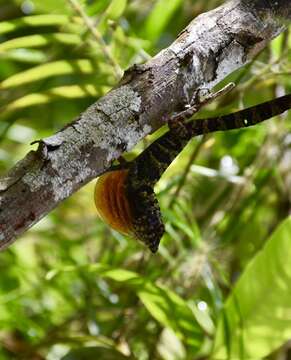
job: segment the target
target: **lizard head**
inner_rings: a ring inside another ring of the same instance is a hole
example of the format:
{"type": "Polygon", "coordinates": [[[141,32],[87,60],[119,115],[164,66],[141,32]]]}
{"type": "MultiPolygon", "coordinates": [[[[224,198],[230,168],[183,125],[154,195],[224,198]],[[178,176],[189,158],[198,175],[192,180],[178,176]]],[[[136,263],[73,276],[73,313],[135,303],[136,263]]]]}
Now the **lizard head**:
{"type": "Polygon", "coordinates": [[[129,205],[134,216],[132,218],[133,231],[136,238],[148,246],[152,253],[157,252],[159,245],[161,239],[165,231],[163,222],[158,201],[152,187],[146,185],[142,185],[142,186],[134,189],[127,185],[127,196],[129,200],[129,205]]]}

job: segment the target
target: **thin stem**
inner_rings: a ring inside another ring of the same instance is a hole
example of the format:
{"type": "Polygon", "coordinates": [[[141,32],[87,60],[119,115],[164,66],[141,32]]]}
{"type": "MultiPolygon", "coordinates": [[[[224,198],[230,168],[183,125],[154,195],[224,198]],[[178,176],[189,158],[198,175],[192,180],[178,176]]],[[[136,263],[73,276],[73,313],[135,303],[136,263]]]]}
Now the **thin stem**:
{"type": "Polygon", "coordinates": [[[107,59],[114,69],[115,75],[118,80],[120,79],[123,73],[122,69],[120,67],[111,54],[109,47],[108,47],[103,38],[102,35],[94,25],[92,21],[86,13],[78,1],[79,0],[68,0],[68,1],[73,9],[80,15],[88,29],[99,44],[103,53],[105,58],[107,59]]]}
{"type": "Polygon", "coordinates": [[[176,200],[179,196],[180,192],[182,189],[187,179],[191,166],[197,157],[202,147],[205,142],[207,135],[204,135],[199,141],[197,145],[194,149],[186,166],[184,170],[181,178],[176,189],[171,199],[169,204],[169,208],[171,209],[175,203],[176,200]]]}

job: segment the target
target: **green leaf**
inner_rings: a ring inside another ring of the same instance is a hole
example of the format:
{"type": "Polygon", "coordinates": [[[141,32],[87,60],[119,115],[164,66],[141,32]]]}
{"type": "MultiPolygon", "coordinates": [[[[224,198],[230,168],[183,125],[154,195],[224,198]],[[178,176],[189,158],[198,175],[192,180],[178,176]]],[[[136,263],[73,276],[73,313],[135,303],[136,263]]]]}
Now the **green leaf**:
{"type": "Polygon", "coordinates": [[[135,281],[134,282],[138,281],[138,283],[142,282],[143,281],[141,277],[137,274],[133,272],[122,269],[107,269],[104,271],[102,271],[102,276],[106,277],[119,282],[130,282],[135,281]]]}
{"type": "Polygon", "coordinates": [[[109,6],[110,0],[105,0],[101,1],[97,1],[91,3],[93,4],[87,6],[87,14],[91,16],[96,15],[96,14],[101,13],[109,6]]]}
{"type": "Polygon", "coordinates": [[[127,4],[127,0],[112,0],[106,11],[105,16],[105,17],[113,20],[117,20],[123,13],[125,9],[127,4]]]}
{"type": "Polygon", "coordinates": [[[192,351],[198,351],[201,346],[202,340],[202,331],[190,307],[185,300],[181,298],[172,291],[164,287],[155,284],[147,280],[135,273],[126,270],[118,269],[105,271],[102,275],[113,280],[123,282],[134,288],[138,296],[148,311],[159,323],[165,327],[170,328],[179,336],[179,338],[191,345],[192,351]]]}
{"type": "Polygon", "coordinates": [[[13,49],[19,48],[36,47],[40,47],[45,46],[54,42],[58,42],[62,44],[69,45],[77,45],[81,43],[81,39],[78,35],[67,33],[57,33],[55,34],[47,34],[43,35],[43,34],[32,35],[21,37],[15,38],[4,42],[0,44],[0,52],[2,52],[13,49]]]}
{"type": "Polygon", "coordinates": [[[11,50],[7,52],[1,52],[0,55],[0,59],[10,60],[18,62],[33,64],[40,64],[45,62],[48,60],[48,56],[44,53],[41,51],[33,49],[26,49],[20,48],[22,49],[17,49],[11,50]]]}
{"type": "Polygon", "coordinates": [[[61,26],[69,23],[71,19],[67,16],[61,15],[45,15],[27,16],[16,19],[9,21],[4,21],[0,23],[0,34],[2,35],[19,29],[25,27],[31,27],[54,26],[61,26]]]}
{"type": "Polygon", "coordinates": [[[53,88],[44,92],[34,93],[24,96],[8,104],[5,108],[1,109],[2,114],[18,110],[32,106],[37,106],[46,104],[56,100],[63,99],[73,99],[91,97],[98,97],[110,89],[107,87],[102,87],[98,86],[98,92],[95,85],[91,84],[85,84],[81,86],[77,85],[63,86],[53,88]]]}
{"type": "Polygon", "coordinates": [[[137,290],[137,294],[147,309],[154,318],[164,326],[170,328],[182,339],[189,343],[198,350],[201,346],[202,338],[202,334],[201,329],[198,325],[192,311],[186,302],[172,291],[164,287],[155,285],[149,282],[142,284],[141,288],[137,290]]]}
{"type": "Polygon", "coordinates": [[[288,217],[276,230],[269,239],[264,247],[249,264],[236,285],[225,305],[224,311],[220,318],[213,353],[213,359],[261,359],[279,347],[291,338],[291,321],[290,310],[291,288],[291,217],[288,217]]]}
{"type": "Polygon", "coordinates": [[[96,68],[93,62],[86,59],[81,59],[77,60],[67,61],[63,60],[57,61],[35,67],[31,69],[21,72],[11,76],[0,83],[0,89],[7,89],[12,87],[21,86],[32,82],[42,80],[54,76],[66,75],[75,73],[82,74],[92,74],[96,72],[96,68]]]}
{"type": "Polygon", "coordinates": [[[273,40],[270,45],[270,48],[273,54],[273,55],[276,59],[279,58],[282,53],[282,48],[284,41],[284,33],[280,35],[273,40]]]}
{"type": "Polygon", "coordinates": [[[7,132],[6,136],[7,138],[12,140],[15,142],[26,144],[34,139],[36,135],[36,132],[32,129],[29,127],[17,124],[14,124],[7,132]]]}
{"type": "Polygon", "coordinates": [[[197,351],[201,347],[202,339],[202,331],[189,305],[181,298],[173,292],[165,287],[155,284],[132,272],[120,269],[110,270],[106,271],[101,275],[114,280],[124,282],[133,287],[146,308],[149,312],[158,322],[164,326],[172,329],[179,337],[187,342],[191,346],[193,351],[197,351]]]}
{"type": "MultiPolygon", "coordinates": [[[[116,269],[96,263],[87,267],[88,271],[97,273],[99,276],[119,282],[132,288],[143,303],[145,307],[151,315],[154,318],[163,326],[172,329],[177,335],[181,339],[187,342],[193,352],[197,352],[200,348],[203,340],[203,333],[200,326],[197,321],[190,306],[186,301],[167,288],[154,283],[134,272],[118,268],[116,269]]],[[[77,271],[78,267],[68,266],[58,270],[54,270],[46,275],[46,279],[50,281],[62,273],[77,271]]]]}
{"type": "Polygon", "coordinates": [[[69,5],[67,0],[51,0],[47,1],[41,0],[33,0],[33,3],[35,7],[35,11],[38,12],[44,12],[49,13],[51,12],[56,13],[56,12],[64,14],[65,13],[71,13],[72,11],[71,7],[69,5]]]}
{"type": "Polygon", "coordinates": [[[158,0],[152,11],[148,17],[144,29],[144,36],[150,40],[154,40],[158,38],[171,19],[173,15],[178,8],[181,4],[183,0],[170,0],[172,1],[164,0],[158,0]]]}

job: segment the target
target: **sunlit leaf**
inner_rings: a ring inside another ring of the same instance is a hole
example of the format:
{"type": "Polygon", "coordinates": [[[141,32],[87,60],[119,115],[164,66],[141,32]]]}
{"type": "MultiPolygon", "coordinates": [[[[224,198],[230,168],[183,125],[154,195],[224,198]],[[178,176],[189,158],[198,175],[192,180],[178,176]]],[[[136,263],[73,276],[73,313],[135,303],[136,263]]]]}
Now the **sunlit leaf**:
{"type": "Polygon", "coordinates": [[[153,40],[160,36],[165,27],[171,19],[173,15],[178,8],[182,4],[182,0],[170,0],[172,1],[164,0],[158,0],[155,5],[152,11],[148,17],[143,31],[144,34],[147,39],[153,40]]]}
{"type": "Polygon", "coordinates": [[[5,52],[0,52],[0,59],[11,60],[17,62],[19,62],[31,64],[40,64],[45,62],[48,60],[48,56],[43,52],[39,50],[31,49],[24,49],[20,48],[22,49],[15,49],[5,52]]]}
{"type": "Polygon", "coordinates": [[[51,12],[64,14],[65,13],[69,13],[73,12],[69,5],[67,0],[51,0],[47,1],[41,0],[33,0],[33,3],[35,7],[35,11],[40,12],[45,12],[49,13],[51,12]]]}
{"type": "Polygon", "coordinates": [[[191,309],[185,301],[173,292],[165,287],[159,286],[149,281],[144,279],[137,274],[120,269],[105,272],[103,275],[116,281],[126,282],[136,290],[137,294],[147,309],[156,320],[166,327],[170,328],[183,339],[191,344],[191,347],[197,350],[201,347],[202,337],[201,329],[196,320],[191,309]]]}
{"type": "Polygon", "coordinates": [[[89,60],[85,59],[76,60],[68,61],[62,60],[53,62],[35,67],[31,69],[18,73],[4,80],[0,85],[0,89],[7,89],[13,87],[24,85],[32,82],[44,79],[49,77],[56,76],[72,74],[76,73],[80,74],[91,74],[96,72],[96,68],[93,62],[89,60]]]}
{"type": "MultiPolygon", "coordinates": [[[[201,328],[196,319],[190,306],[183,299],[166,287],[158,285],[150,281],[134,272],[122,269],[113,269],[108,266],[104,266],[101,264],[93,264],[88,267],[89,271],[94,272],[100,276],[109,279],[122,283],[132,288],[135,292],[151,315],[162,325],[172,329],[178,336],[189,344],[193,351],[197,351],[201,346],[203,337],[201,328]]],[[[50,280],[64,272],[72,272],[77,270],[77,267],[69,266],[62,269],[47,274],[46,278],[50,280]]]]}
{"type": "Polygon", "coordinates": [[[285,34],[281,34],[271,42],[270,48],[272,51],[274,58],[277,58],[281,56],[281,50],[283,45],[284,39],[285,34]]]}
{"type": "Polygon", "coordinates": [[[93,2],[88,6],[87,7],[87,11],[88,15],[95,15],[102,12],[107,8],[110,3],[111,0],[105,0],[101,1],[97,1],[93,2]]]}
{"type": "Polygon", "coordinates": [[[32,35],[21,37],[15,38],[2,43],[0,43],[0,53],[9,50],[19,48],[36,47],[40,47],[45,46],[54,42],[58,42],[62,44],[69,45],[77,45],[81,43],[81,39],[78,35],[66,33],[57,33],[53,34],[42,34],[32,35]]]}
{"type": "Polygon", "coordinates": [[[127,0],[112,0],[109,6],[106,11],[106,17],[111,19],[114,20],[118,19],[123,13],[125,9],[127,4],[127,0]]]}
{"type": "Polygon", "coordinates": [[[136,274],[136,273],[122,269],[110,269],[103,272],[102,271],[102,275],[107,277],[113,280],[121,282],[137,281],[139,282],[143,280],[136,274]]]}
{"type": "Polygon", "coordinates": [[[227,301],[219,322],[213,353],[213,359],[261,359],[291,338],[291,317],[290,309],[291,287],[291,249],[290,245],[291,239],[291,217],[288,217],[276,230],[271,236],[264,247],[249,264],[236,285],[231,295],[227,301]]]}
{"type": "Polygon", "coordinates": [[[186,351],[182,341],[181,341],[171,329],[167,328],[165,328],[162,332],[162,333],[159,340],[158,351],[162,358],[162,359],[173,360],[179,360],[186,359],[186,351]]]}
{"type": "Polygon", "coordinates": [[[108,87],[103,87],[103,92],[101,87],[98,87],[98,91],[95,85],[91,84],[85,84],[81,86],[77,85],[64,86],[56,87],[44,92],[34,93],[24,96],[12,102],[6,106],[2,109],[2,113],[9,112],[22,109],[28,107],[32,106],[36,106],[46,104],[56,100],[63,99],[71,99],[91,97],[95,98],[108,91],[108,87]]]}
{"type": "Polygon", "coordinates": [[[70,20],[68,16],[55,14],[53,15],[48,14],[44,15],[27,16],[16,19],[10,21],[6,21],[0,22],[0,34],[5,34],[16,30],[20,28],[27,27],[31,27],[54,26],[58,26],[66,24],[70,22],[70,20]]]}
{"type": "Polygon", "coordinates": [[[36,132],[32,129],[26,126],[15,124],[8,130],[6,137],[14,141],[22,143],[24,143],[23,144],[31,142],[36,135],[36,132]]]}
{"type": "Polygon", "coordinates": [[[191,310],[185,301],[173,292],[166,288],[154,285],[150,283],[145,283],[138,291],[138,295],[148,310],[155,319],[165,326],[170,328],[183,339],[188,342],[190,340],[192,346],[196,346],[198,350],[201,345],[202,337],[201,331],[191,310]]]}

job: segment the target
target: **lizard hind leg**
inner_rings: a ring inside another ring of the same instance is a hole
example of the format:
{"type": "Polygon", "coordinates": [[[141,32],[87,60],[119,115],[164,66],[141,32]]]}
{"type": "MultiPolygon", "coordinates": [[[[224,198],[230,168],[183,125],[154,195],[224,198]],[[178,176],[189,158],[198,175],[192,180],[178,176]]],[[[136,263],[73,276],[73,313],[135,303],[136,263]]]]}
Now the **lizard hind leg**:
{"type": "Polygon", "coordinates": [[[131,207],[131,212],[133,215],[132,223],[133,225],[133,231],[136,238],[148,246],[152,253],[156,253],[158,249],[161,238],[165,231],[160,209],[158,201],[152,187],[145,185],[132,191],[128,190],[128,195],[130,199],[129,203],[131,207]]]}

